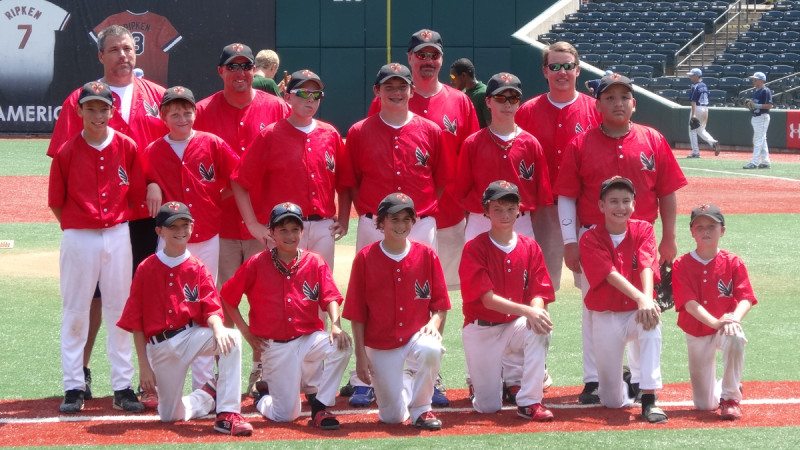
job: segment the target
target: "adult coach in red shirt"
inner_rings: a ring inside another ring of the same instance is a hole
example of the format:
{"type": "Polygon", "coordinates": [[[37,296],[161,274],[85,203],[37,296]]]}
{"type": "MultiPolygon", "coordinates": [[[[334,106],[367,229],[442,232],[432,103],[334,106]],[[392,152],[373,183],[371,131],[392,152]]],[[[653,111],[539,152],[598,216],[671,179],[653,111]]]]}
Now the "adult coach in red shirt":
{"type": "MultiPolygon", "coordinates": [[[[102,81],[110,86],[114,102],[114,112],[108,123],[111,128],[133,139],[140,151],[153,141],[167,134],[168,130],[159,116],[159,107],[165,88],[143,78],[136,78],[132,70],[137,66],[134,40],[130,30],[118,25],[112,25],[100,32],[97,37],[98,58],[103,67],[102,81]]],[[[157,239],[154,229],[156,224],[142,203],[133,207],[128,221],[134,270],[142,260],[155,251],[157,239]]],[[[61,145],[81,132],[83,128],[83,122],[77,111],[81,88],[77,88],[64,100],[60,114],[56,122],[47,151],[47,156],[54,157],[61,145]]],[[[84,371],[87,379],[92,380],[88,366],[95,339],[101,323],[101,309],[98,302],[92,302],[88,337],[84,353],[84,371]]],[[[99,300],[100,292],[96,289],[95,298],[99,300]]]]}
{"type": "MultiPolygon", "coordinates": [[[[439,75],[444,57],[442,38],[438,32],[426,29],[422,29],[413,34],[410,39],[407,52],[408,66],[411,70],[414,89],[414,93],[409,102],[409,108],[411,112],[434,122],[442,129],[443,150],[450,165],[449,171],[455,174],[455,165],[462,142],[469,136],[480,129],[473,103],[466,94],[439,81],[439,75]]],[[[445,278],[449,288],[457,288],[459,284],[458,277],[458,270],[462,249],[464,245],[465,212],[447,188],[440,199],[438,211],[435,216],[437,229],[437,251],[443,267],[445,278]]],[[[369,109],[369,116],[380,112],[380,103],[377,96],[369,109]]]]}
{"type": "MultiPolygon", "coordinates": [[[[274,96],[252,88],[252,81],[254,73],[254,56],[249,46],[239,43],[234,43],[224,47],[220,56],[217,71],[223,82],[223,90],[217,92],[197,103],[197,116],[194,129],[209,132],[220,137],[240,156],[259,133],[269,125],[288,116],[289,110],[284,101],[274,96]]],[[[235,200],[232,195],[225,198],[222,205],[222,224],[220,234],[220,259],[218,285],[224,284],[244,261],[265,248],[265,243],[253,238],[244,223],[237,207],[235,200]]],[[[259,204],[260,196],[252,199],[254,204],[259,204]]],[[[258,217],[262,223],[266,223],[268,217],[258,217]]]]}
{"type": "Polygon", "coordinates": [[[578,51],[568,42],[557,42],[544,49],[542,60],[542,73],[548,84],[548,91],[525,102],[516,113],[515,122],[523,129],[536,137],[543,149],[547,162],[554,205],[539,207],[533,215],[533,224],[535,236],[543,251],[547,267],[555,290],[559,289],[562,269],[564,248],[562,243],[556,201],[555,186],[565,147],[577,135],[596,126],[600,121],[600,116],[595,107],[595,99],[576,90],[576,81],[581,72],[578,51]]]}

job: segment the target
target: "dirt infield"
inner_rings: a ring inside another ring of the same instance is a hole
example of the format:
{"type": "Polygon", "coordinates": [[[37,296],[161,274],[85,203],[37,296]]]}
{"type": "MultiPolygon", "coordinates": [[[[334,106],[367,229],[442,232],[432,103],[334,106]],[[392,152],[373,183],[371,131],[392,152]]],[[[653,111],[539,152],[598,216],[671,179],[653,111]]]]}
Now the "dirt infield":
{"type": "MultiPolygon", "coordinates": [[[[79,417],[56,415],[60,399],[0,401],[0,445],[127,445],[140,444],[233,442],[237,439],[260,441],[330,438],[364,439],[373,438],[511,433],[566,432],[609,430],[613,431],[647,429],[654,428],[639,417],[640,406],[617,410],[575,404],[580,387],[554,387],[545,395],[545,403],[553,409],[556,419],[550,423],[534,423],[520,419],[511,406],[496,414],[477,414],[471,410],[466,390],[449,390],[452,406],[437,412],[445,427],[438,433],[422,432],[408,425],[380,425],[374,410],[350,410],[344,398],[339,398],[332,410],[338,414],[343,427],[337,431],[321,431],[307,425],[308,417],[304,416],[291,423],[273,423],[258,416],[250,400],[245,400],[242,411],[255,427],[254,435],[249,438],[233,438],[213,432],[211,418],[162,425],[152,411],[145,416],[127,416],[111,408],[111,398],[105,398],[88,401],[86,409],[79,417]]],[[[690,386],[684,383],[665,386],[659,395],[659,403],[669,416],[669,422],[654,427],[675,429],[691,428],[800,426],[800,399],[785,397],[786,393],[797,392],[800,382],[753,382],[744,384],[743,420],[732,422],[720,421],[714,412],[693,410],[690,386]]]]}

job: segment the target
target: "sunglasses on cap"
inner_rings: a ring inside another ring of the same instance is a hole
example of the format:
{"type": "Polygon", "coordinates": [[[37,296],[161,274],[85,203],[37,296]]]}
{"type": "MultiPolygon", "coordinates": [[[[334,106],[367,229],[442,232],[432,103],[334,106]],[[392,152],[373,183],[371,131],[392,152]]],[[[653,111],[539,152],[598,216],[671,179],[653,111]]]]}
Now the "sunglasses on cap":
{"type": "Polygon", "coordinates": [[[490,97],[492,98],[496,101],[501,104],[508,102],[513,105],[518,103],[522,100],[520,96],[507,96],[499,94],[492,96],[490,97]]]}
{"type": "Polygon", "coordinates": [[[415,52],[414,54],[418,60],[438,60],[441,58],[442,54],[438,52],[425,52],[419,51],[421,52],[415,52]]]}
{"type": "Polygon", "coordinates": [[[555,63],[549,64],[547,65],[548,69],[554,72],[556,72],[562,69],[562,68],[567,71],[571,71],[577,67],[577,63],[573,63],[572,62],[568,63],[555,63]]]}
{"type": "Polygon", "coordinates": [[[239,70],[248,71],[252,70],[254,66],[254,64],[250,62],[247,62],[243,63],[229,63],[225,65],[226,69],[229,71],[234,72],[239,70]]]}
{"type": "Polygon", "coordinates": [[[324,98],[324,91],[320,90],[293,89],[289,92],[296,95],[300,98],[306,100],[311,99],[316,101],[324,98]]]}

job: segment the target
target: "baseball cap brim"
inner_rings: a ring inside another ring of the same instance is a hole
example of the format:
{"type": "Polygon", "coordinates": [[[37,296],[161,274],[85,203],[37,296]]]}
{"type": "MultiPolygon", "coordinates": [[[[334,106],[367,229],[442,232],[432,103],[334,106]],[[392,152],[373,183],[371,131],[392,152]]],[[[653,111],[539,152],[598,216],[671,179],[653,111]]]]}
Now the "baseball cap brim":
{"type": "Polygon", "coordinates": [[[168,217],[162,221],[158,224],[157,222],[157,226],[169,226],[179,219],[185,219],[191,222],[194,221],[193,217],[189,214],[180,213],[176,213],[168,217]]]}
{"type": "Polygon", "coordinates": [[[412,48],[411,53],[419,51],[427,47],[431,47],[435,48],[441,53],[443,53],[443,47],[440,45],[436,43],[427,42],[423,42],[412,48]]]}
{"type": "Polygon", "coordinates": [[[487,96],[493,96],[501,93],[507,90],[512,90],[516,92],[521,95],[522,95],[522,91],[518,88],[513,86],[501,86],[488,93],[487,91],[487,96]]]}
{"type": "Polygon", "coordinates": [[[294,219],[300,223],[301,228],[303,228],[303,217],[293,212],[288,211],[271,219],[270,223],[270,227],[273,227],[280,223],[285,219],[290,218],[294,219]]]}
{"type": "Polygon", "coordinates": [[[391,74],[377,80],[376,81],[376,85],[380,85],[393,78],[398,78],[406,82],[411,85],[413,82],[411,78],[400,75],[395,74],[391,74]]]}
{"type": "Polygon", "coordinates": [[[113,102],[111,101],[106,97],[101,96],[90,95],[84,97],[79,100],[79,104],[83,104],[89,101],[94,100],[100,101],[104,103],[109,105],[113,105],[113,102]]]}

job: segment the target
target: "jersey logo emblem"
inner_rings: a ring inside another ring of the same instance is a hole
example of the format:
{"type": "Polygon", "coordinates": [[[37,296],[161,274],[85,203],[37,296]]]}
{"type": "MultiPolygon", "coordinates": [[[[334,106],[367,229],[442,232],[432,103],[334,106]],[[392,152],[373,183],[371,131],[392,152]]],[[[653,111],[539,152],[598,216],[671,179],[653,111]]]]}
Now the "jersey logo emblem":
{"type": "Polygon", "coordinates": [[[533,179],[534,171],[534,164],[527,166],[524,160],[521,160],[518,166],[519,174],[520,177],[525,180],[530,181],[533,179]]]}
{"type": "Polygon", "coordinates": [[[306,298],[307,299],[313,301],[318,301],[319,299],[320,288],[319,283],[315,283],[314,287],[312,289],[306,280],[303,283],[303,292],[306,298]]]}
{"type": "Polygon", "coordinates": [[[726,297],[732,297],[733,291],[732,280],[730,281],[726,284],[721,280],[719,280],[717,285],[718,291],[719,291],[721,296],[726,297]]]}
{"type": "Polygon", "coordinates": [[[423,152],[418,146],[415,151],[415,155],[417,160],[417,164],[415,165],[426,167],[430,156],[428,152],[423,152]]]}
{"type": "Polygon", "coordinates": [[[335,161],[333,155],[329,154],[326,150],[324,154],[326,167],[330,172],[335,173],[335,161]]]}
{"type": "Polygon", "coordinates": [[[523,272],[523,290],[525,290],[528,288],[529,282],[529,275],[527,270],[526,268],[523,272]]]}
{"type": "Polygon", "coordinates": [[[415,280],[415,284],[414,286],[416,295],[416,299],[428,300],[431,299],[431,289],[429,281],[426,281],[421,287],[419,282],[415,280]]]}
{"type": "Polygon", "coordinates": [[[129,185],[129,181],[128,176],[125,170],[122,166],[118,166],[118,175],[121,181],[120,181],[119,185],[129,185]]]}
{"type": "Polygon", "coordinates": [[[652,155],[648,158],[644,153],[640,153],[640,159],[642,163],[642,170],[653,171],[655,170],[655,156],[654,154],[652,155]]]}
{"type": "Polygon", "coordinates": [[[583,132],[583,130],[582,126],[578,123],[576,123],[575,128],[574,130],[576,134],[583,132]]]}
{"type": "Polygon", "coordinates": [[[266,125],[264,123],[260,123],[259,128],[260,131],[263,131],[266,127],[266,125]]]}
{"type": "Polygon", "coordinates": [[[443,123],[447,131],[454,135],[457,135],[457,131],[458,127],[457,119],[453,119],[452,121],[446,116],[448,115],[443,115],[443,123]]]}
{"type": "Polygon", "coordinates": [[[632,260],[632,269],[637,271],[639,263],[638,262],[638,255],[636,254],[634,254],[632,260]]]}
{"type": "Polygon", "coordinates": [[[199,163],[199,172],[203,180],[207,182],[211,182],[215,181],[215,171],[213,163],[206,169],[203,163],[199,163]]]}
{"type": "Polygon", "coordinates": [[[186,302],[197,302],[199,298],[198,286],[196,285],[191,289],[188,284],[184,284],[183,288],[183,292],[186,302]]]}
{"type": "Polygon", "coordinates": [[[148,115],[158,118],[159,116],[159,111],[157,103],[149,104],[145,101],[143,101],[143,104],[146,111],[148,115]]]}

